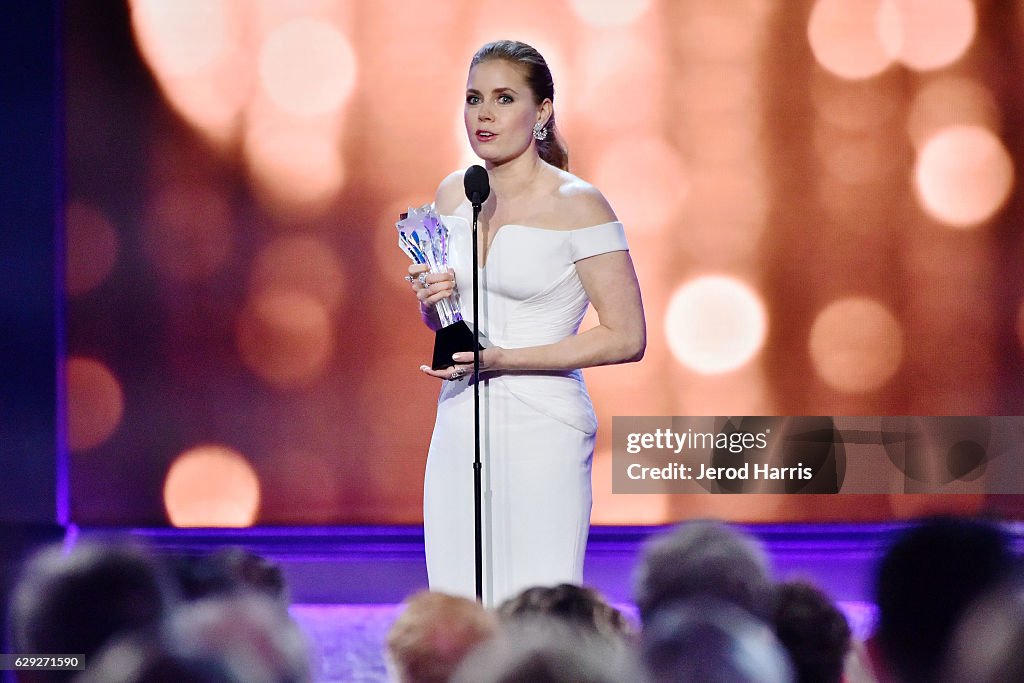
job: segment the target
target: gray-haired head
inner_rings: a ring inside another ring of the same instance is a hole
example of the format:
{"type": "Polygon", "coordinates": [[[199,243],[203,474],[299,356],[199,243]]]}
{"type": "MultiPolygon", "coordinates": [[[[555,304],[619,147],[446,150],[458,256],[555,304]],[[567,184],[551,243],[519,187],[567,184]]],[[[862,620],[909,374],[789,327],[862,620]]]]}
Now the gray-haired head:
{"type": "MultiPolygon", "coordinates": [[[[164,617],[173,603],[173,591],[160,563],[145,549],[134,544],[84,542],[68,552],[58,543],[44,548],[26,562],[11,599],[11,630],[14,649],[22,652],[83,654],[87,661],[107,643],[122,634],[155,625],[164,617]]],[[[41,675],[47,680],[62,680],[71,678],[70,672],[51,671],[41,675]]]]}
{"type": "Polygon", "coordinates": [[[641,642],[641,658],[650,683],[674,683],[680,681],[691,681],[705,683],[789,683],[794,680],[791,665],[784,649],[768,626],[745,610],[730,603],[707,597],[661,606],[645,626],[641,642]]]}
{"type": "Polygon", "coordinates": [[[645,623],[660,605],[707,596],[737,605],[764,621],[770,620],[772,612],[772,583],[765,554],[754,539],[720,522],[708,520],[686,522],[652,539],[645,547],[634,577],[634,596],[642,618],[645,623]]]}

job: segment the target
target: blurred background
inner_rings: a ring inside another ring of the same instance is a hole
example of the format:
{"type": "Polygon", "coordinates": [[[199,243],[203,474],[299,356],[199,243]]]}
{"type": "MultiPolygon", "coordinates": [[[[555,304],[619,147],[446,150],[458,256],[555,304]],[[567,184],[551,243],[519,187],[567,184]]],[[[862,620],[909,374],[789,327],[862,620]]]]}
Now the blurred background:
{"type": "Polygon", "coordinates": [[[594,466],[595,524],[651,524],[707,514],[739,521],[888,520],[939,510],[1024,515],[1018,498],[992,495],[611,495],[611,417],[624,415],[1024,415],[1024,218],[1018,166],[1024,155],[1024,6],[1008,0],[569,0],[404,2],[400,0],[73,0],[65,4],[66,190],[66,369],[71,518],[81,525],[231,526],[311,524],[419,524],[422,476],[439,384],[418,371],[433,345],[406,284],[394,224],[400,211],[429,202],[441,177],[473,162],[461,118],[468,60],[483,42],[510,37],[537,46],[554,71],[559,129],[569,148],[571,171],[601,188],[624,223],[644,295],[650,343],[642,363],[585,371],[601,424],[594,466]]]}

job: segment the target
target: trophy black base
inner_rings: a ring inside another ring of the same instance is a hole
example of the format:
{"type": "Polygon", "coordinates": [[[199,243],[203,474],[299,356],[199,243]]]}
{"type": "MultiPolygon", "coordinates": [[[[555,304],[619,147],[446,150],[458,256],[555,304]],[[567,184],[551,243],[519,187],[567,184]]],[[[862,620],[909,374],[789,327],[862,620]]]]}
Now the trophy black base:
{"type": "MultiPolygon", "coordinates": [[[[435,341],[431,366],[433,370],[441,370],[454,366],[455,362],[452,358],[453,353],[473,351],[474,345],[474,336],[473,332],[465,321],[459,321],[450,325],[437,330],[435,336],[435,341]]],[[[481,345],[478,350],[485,348],[481,345]]]]}

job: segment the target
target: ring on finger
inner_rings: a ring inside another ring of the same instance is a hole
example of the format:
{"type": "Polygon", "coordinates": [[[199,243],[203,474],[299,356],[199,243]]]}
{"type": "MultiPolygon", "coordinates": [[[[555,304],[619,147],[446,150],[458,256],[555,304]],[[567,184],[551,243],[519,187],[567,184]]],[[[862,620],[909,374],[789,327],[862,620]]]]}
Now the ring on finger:
{"type": "Polygon", "coordinates": [[[404,280],[410,283],[412,283],[414,279],[412,275],[406,275],[405,277],[404,275],[404,280]]]}
{"type": "Polygon", "coordinates": [[[418,277],[418,281],[422,287],[426,287],[428,286],[426,280],[427,276],[427,272],[421,272],[418,277]]]}

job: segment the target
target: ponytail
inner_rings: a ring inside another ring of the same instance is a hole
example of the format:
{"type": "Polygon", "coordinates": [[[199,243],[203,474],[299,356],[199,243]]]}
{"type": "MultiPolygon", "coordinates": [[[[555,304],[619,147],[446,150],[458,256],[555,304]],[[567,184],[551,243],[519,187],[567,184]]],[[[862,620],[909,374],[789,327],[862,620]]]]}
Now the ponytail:
{"type": "Polygon", "coordinates": [[[535,140],[540,158],[550,164],[565,171],[569,171],[569,157],[567,148],[557,131],[553,112],[546,126],[548,134],[544,140],[535,140]]]}

